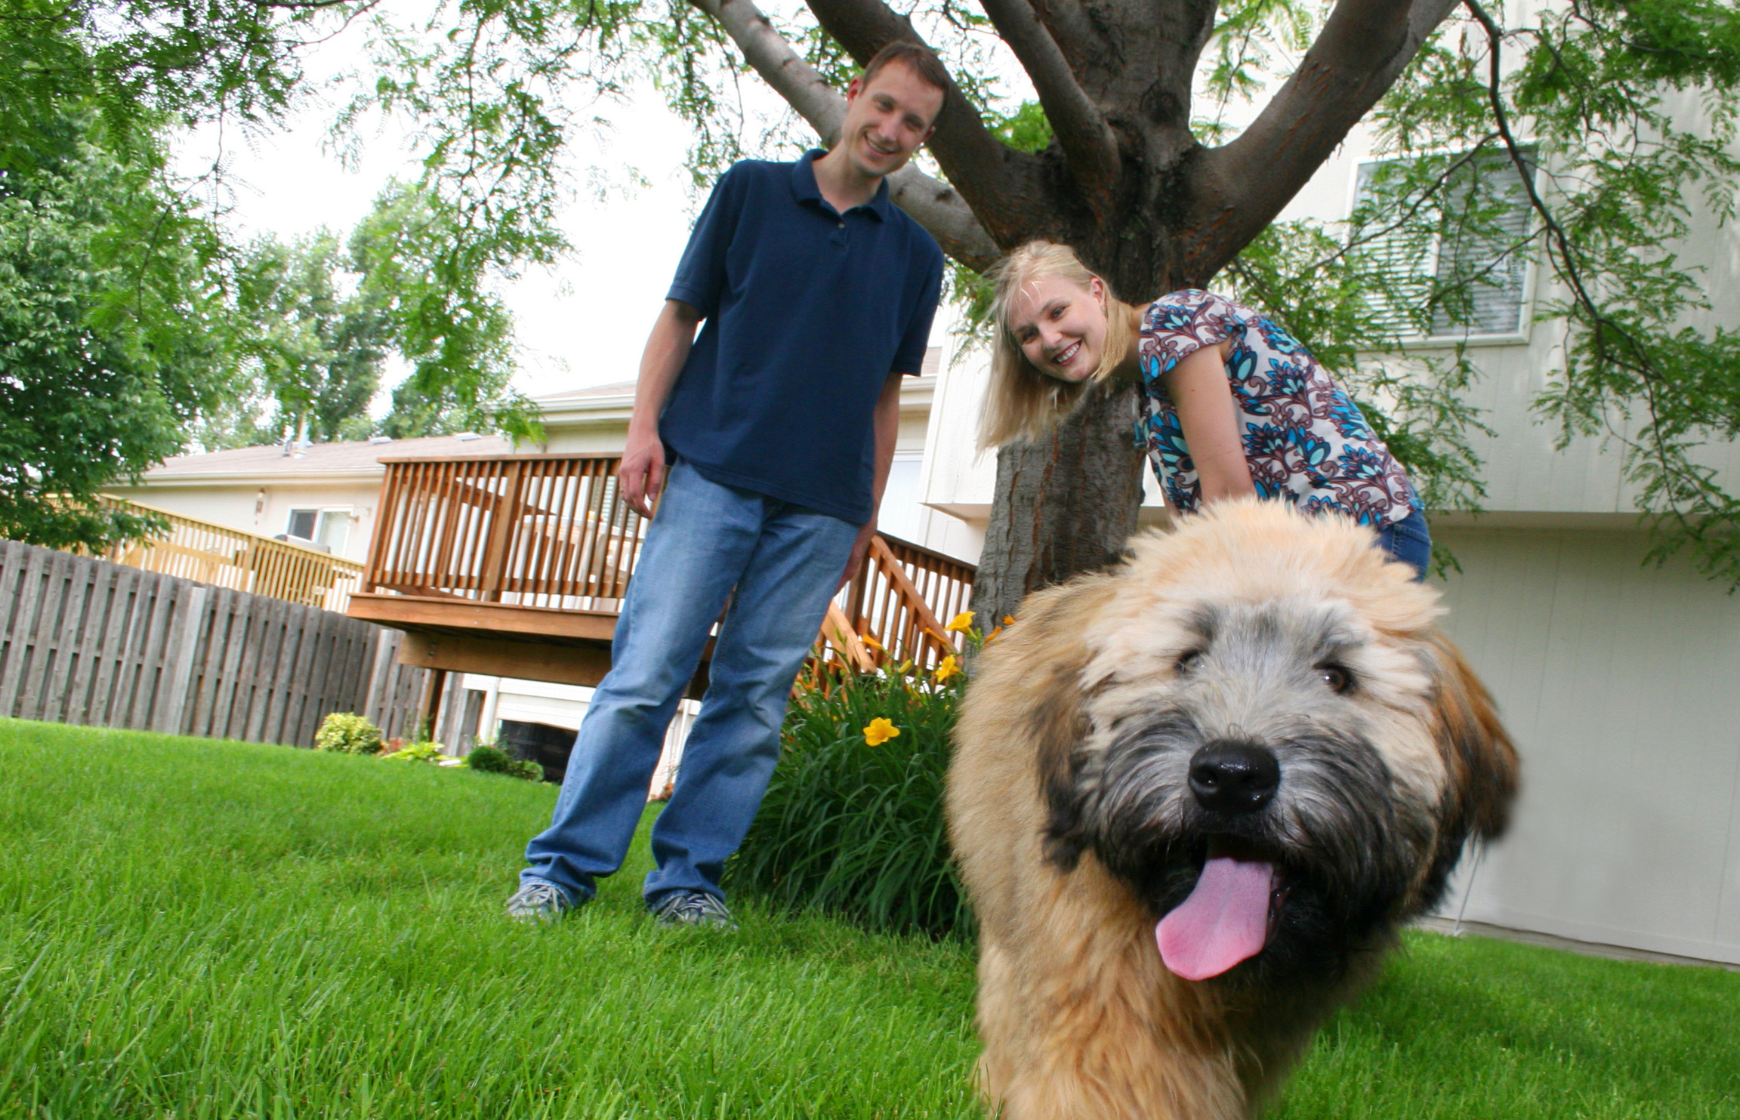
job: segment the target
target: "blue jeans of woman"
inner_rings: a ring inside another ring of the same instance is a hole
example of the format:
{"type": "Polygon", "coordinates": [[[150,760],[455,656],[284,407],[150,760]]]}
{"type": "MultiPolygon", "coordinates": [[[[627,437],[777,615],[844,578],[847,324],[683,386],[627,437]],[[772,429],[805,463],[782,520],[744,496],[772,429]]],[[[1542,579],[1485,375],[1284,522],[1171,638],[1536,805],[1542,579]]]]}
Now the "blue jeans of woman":
{"type": "Polygon", "coordinates": [[[1431,551],[1431,538],[1424,514],[1416,510],[1407,517],[1391,524],[1379,531],[1379,546],[1394,558],[1412,566],[1416,572],[1415,581],[1423,581],[1430,563],[1431,551]]]}
{"type": "Polygon", "coordinates": [[[686,742],[672,795],[653,827],[651,845],[656,864],[642,888],[649,907],[674,891],[703,891],[723,898],[720,880],[725,861],[740,844],[759,806],[779,753],[779,733],[792,683],[819,629],[860,527],[794,504],[710,481],[681,460],[674,465],[639,555],[613,639],[612,668],[596,689],[580,728],[549,829],[530,840],[520,881],[552,883],[574,904],[593,897],[597,878],[619,869],[641,816],[669,722],[729,596],[731,605],[715,642],[707,691],[686,742]]]}

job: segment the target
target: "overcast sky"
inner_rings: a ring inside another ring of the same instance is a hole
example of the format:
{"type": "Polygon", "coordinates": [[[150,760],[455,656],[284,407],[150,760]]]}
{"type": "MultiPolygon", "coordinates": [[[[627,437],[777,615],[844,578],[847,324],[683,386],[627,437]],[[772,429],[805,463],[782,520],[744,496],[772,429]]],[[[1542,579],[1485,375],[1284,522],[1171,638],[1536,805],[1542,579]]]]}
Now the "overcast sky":
{"type": "MultiPolygon", "coordinates": [[[[517,387],[532,396],[635,377],[641,351],[686,241],[695,205],[682,164],[690,136],[687,127],[665,108],[656,91],[646,90],[617,112],[617,127],[603,138],[576,137],[571,162],[578,172],[590,166],[632,167],[648,181],[646,187],[613,191],[601,202],[580,191],[563,213],[564,227],[576,251],[554,270],[534,269],[506,290],[523,350],[517,387]]],[[[391,177],[414,178],[417,173],[403,128],[386,127],[370,135],[360,167],[348,171],[326,147],[327,130],[337,106],[314,99],[294,117],[290,130],[265,138],[248,138],[207,128],[185,141],[179,153],[184,170],[197,174],[221,149],[225,165],[224,190],[231,226],[244,234],[270,231],[287,240],[325,226],[343,237],[368,213],[378,192],[391,177]]],[[[311,60],[317,89],[346,58],[340,54],[311,60]]]]}

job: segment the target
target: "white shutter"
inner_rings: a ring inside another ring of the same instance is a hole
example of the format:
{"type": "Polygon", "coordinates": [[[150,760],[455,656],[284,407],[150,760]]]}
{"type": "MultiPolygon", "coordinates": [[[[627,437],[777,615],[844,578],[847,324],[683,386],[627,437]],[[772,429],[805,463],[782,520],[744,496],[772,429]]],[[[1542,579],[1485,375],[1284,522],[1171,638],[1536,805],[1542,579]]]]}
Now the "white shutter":
{"type": "Polygon", "coordinates": [[[1437,275],[1440,280],[1451,281],[1459,275],[1477,278],[1471,289],[1471,304],[1467,324],[1453,323],[1442,308],[1434,312],[1432,335],[1508,335],[1520,331],[1527,263],[1521,246],[1529,228],[1531,211],[1524,184],[1507,153],[1477,160],[1473,167],[1476,177],[1451,186],[1452,196],[1459,201],[1478,188],[1482,202],[1503,204],[1489,236],[1474,236],[1440,247],[1437,275]]]}
{"type": "MultiPolygon", "coordinates": [[[[1416,238],[1411,238],[1400,228],[1375,235],[1362,243],[1363,250],[1383,272],[1388,282],[1389,291],[1373,291],[1367,296],[1377,319],[1383,328],[1402,338],[1420,337],[1407,310],[1423,303],[1430,291],[1431,260],[1422,258],[1416,238]]],[[[1356,207],[1368,201],[1371,181],[1383,164],[1378,161],[1359,165],[1356,192],[1356,207]]]]}
{"type": "MultiPolygon", "coordinates": [[[[1477,160],[1446,187],[1446,198],[1455,206],[1472,199],[1483,205],[1502,205],[1491,230],[1448,240],[1434,236],[1429,245],[1399,229],[1383,233],[1362,244],[1386,275],[1391,292],[1372,294],[1371,301],[1381,323],[1402,338],[1422,338],[1408,312],[1425,304],[1434,280],[1451,282],[1459,276],[1473,278],[1468,324],[1454,323],[1445,308],[1434,309],[1429,337],[1474,337],[1514,334],[1521,330],[1527,261],[1521,248],[1529,227],[1531,213],[1525,187],[1508,155],[1499,153],[1477,160]]],[[[1355,207],[1367,202],[1371,180],[1385,163],[1370,162],[1359,165],[1355,207]]],[[[1424,206],[1416,215],[1416,223],[1436,223],[1441,212],[1424,206]]]]}

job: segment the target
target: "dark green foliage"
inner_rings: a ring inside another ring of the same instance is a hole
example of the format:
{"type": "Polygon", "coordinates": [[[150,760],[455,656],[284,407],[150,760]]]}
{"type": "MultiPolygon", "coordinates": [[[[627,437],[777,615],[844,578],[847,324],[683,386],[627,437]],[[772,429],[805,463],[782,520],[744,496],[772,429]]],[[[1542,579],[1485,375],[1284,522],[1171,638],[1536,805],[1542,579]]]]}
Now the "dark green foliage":
{"type": "Polygon", "coordinates": [[[269,444],[294,435],[316,442],[366,438],[373,434],[368,405],[378,389],[382,365],[392,342],[391,325],[376,294],[360,282],[336,235],[324,229],[288,245],[269,235],[248,246],[234,262],[234,299],[237,318],[246,327],[242,345],[246,365],[238,393],[206,418],[199,440],[208,449],[269,444]]]}
{"type": "Polygon", "coordinates": [[[504,750],[484,743],[474,747],[467,755],[465,760],[468,768],[475,771],[489,773],[510,773],[516,760],[504,750]]]}
{"type": "Polygon", "coordinates": [[[487,744],[479,744],[472,749],[465,759],[467,768],[479,772],[500,774],[529,781],[540,782],[544,780],[544,772],[540,765],[532,761],[521,759],[498,747],[487,744]]]}
{"type": "Polygon", "coordinates": [[[775,908],[796,911],[812,908],[837,913],[867,928],[971,936],[972,917],[950,853],[943,817],[943,794],[960,679],[943,685],[897,673],[845,678],[828,691],[808,690],[794,697],[782,733],[782,757],[754,823],[742,847],[727,866],[726,887],[758,896],[775,908]],[[878,717],[891,721],[900,734],[877,745],[867,744],[865,730],[878,717]]]}
{"type": "Polygon", "coordinates": [[[0,170],[0,536],[53,547],[102,546],[146,531],[146,519],[105,509],[96,500],[103,487],[138,474],[183,447],[186,427],[201,410],[214,405],[227,374],[226,311],[210,270],[220,251],[211,229],[157,183],[164,152],[139,136],[124,154],[90,112],[65,112],[39,122],[29,150],[12,149],[13,165],[0,170]]]}

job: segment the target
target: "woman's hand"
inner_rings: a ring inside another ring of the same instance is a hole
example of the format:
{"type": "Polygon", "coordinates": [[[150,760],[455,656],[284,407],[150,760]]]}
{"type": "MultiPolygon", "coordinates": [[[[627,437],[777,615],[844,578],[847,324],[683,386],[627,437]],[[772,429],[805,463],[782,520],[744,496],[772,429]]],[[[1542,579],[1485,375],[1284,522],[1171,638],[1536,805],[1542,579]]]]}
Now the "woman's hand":
{"type": "Polygon", "coordinates": [[[1199,478],[1202,502],[1206,504],[1223,499],[1252,496],[1256,493],[1238,429],[1238,412],[1225,369],[1230,340],[1202,348],[1186,357],[1164,376],[1165,389],[1175,408],[1185,440],[1199,478]]]}

